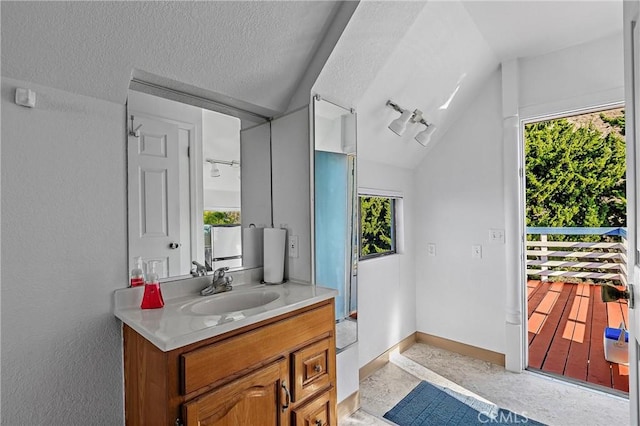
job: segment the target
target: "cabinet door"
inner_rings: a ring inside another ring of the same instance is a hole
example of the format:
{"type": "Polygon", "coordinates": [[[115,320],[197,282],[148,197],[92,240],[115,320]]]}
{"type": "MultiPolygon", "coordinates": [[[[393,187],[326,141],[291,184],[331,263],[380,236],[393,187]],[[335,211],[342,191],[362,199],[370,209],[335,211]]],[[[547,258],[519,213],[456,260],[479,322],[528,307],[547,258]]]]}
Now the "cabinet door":
{"type": "Polygon", "coordinates": [[[332,394],[333,390],[322,393],[307,404],[306,404],[293,410],[293,426],[337,426],[334,397],[332,399],[332,394]]]}
{"type": "Polygon", "coordinates": [[[287,426],[289,413],[288,406],[288,392],[285,388],[288,371],[286,360],[282,359],[216,389],[183,405],[183,418],[185,426],[206,426],[210,425],[225,426],[251,425],[256,426],[287,426]]]}

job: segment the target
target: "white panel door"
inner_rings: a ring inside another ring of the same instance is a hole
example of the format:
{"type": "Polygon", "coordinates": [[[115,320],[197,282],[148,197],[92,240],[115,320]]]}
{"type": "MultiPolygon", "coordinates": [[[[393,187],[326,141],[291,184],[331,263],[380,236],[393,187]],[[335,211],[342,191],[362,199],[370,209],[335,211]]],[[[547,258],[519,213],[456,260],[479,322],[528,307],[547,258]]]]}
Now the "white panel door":
{"type": "Polygon", "coordinates": [[[628,203],[633,207],[629,209],[631,216],[629,222],[629,243],[628,260],[633,267],[633,276],[631,281],[635,284],[630,290],[635,301],[635,308],[629,309],[630,325],[629,358],[629,384],[630,416],[631,424],[639,425],[640,421],[640,294],[640,232],[638,232],[640,223],[640,76],[640,1],[624,1],[625,86],[626,98],[625,108],[626,120],[626,131],[628,159],[628,174],[631,178],[628,184],[628,203]]]}
{"type": "Polygon", "coordinates": [[[179,181],[179,127],[175,124],[133,113],[134,119],[134,128],[141,126],[138,131],[138,136],[128,136],[128,189],[129,215],[129,263],[133,266],[133,260],[140,255],[145,263],[154,260],[159,261],[161,266],[157,265],[157,271],[160,277],[180,275],[180,259],[182,250],[190,250],[189,244],[181,244],[180,225],[179,181]]]}

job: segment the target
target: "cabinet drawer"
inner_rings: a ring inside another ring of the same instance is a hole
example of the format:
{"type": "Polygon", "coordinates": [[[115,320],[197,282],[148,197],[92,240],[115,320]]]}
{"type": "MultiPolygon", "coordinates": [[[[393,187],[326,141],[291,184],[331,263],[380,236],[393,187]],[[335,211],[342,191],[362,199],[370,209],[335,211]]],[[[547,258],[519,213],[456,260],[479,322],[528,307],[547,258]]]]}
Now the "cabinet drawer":
{"type": "Polygon", "coordinates": [[[331,343],[330,339],[323,339],[292,354],[293,375],[292,398],[294,402],[300,401],[320,390],[327,387],[330,383],[330,372],[333,367],[330,354],[331,343]]]}
{"type": "Polygon", "coordinates": [[[335,418],[335,413],[332,409],[332,400],[330,391],[326,391],[313,400],[309,403],[293,410],[293,419],[292,426],[337,426],[337,422],[335,418]]]}
{"type": "Polygon", "coordinates": [[[308,311],[256,329],[180,355],[181,363],[181,394],[186,395],[207,386],[215,385],[221,381],[281,355],[288,355],[287,349],[298,347],[321,336],[332,335],[334,328],[333,305],[327,304],[308,311]]]}

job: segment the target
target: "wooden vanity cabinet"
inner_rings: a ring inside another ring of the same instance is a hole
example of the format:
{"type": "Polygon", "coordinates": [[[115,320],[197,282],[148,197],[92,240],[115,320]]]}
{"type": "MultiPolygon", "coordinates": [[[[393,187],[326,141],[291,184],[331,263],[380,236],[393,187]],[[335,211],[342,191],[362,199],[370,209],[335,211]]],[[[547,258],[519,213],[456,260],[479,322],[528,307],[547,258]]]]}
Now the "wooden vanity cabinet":
{"type": "Polygon", "coordinates": [[[124,326],[125,415],[127,425],[221,425],[282,426],[295,425],[324,426],[337,425],[336,412],[336,371],[334,301],[330,299],[325,301],[168,352],[163,352],[128,326],[124,326]]]}

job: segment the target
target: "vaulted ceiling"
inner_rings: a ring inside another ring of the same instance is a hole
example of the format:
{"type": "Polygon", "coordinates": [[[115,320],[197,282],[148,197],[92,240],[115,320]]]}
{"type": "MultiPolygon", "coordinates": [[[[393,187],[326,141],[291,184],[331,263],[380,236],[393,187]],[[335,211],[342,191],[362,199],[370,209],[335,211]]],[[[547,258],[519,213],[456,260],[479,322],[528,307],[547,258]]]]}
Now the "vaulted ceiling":
{"type": "Polygon", "coordinates": [[[385,128],[398,114],[383,105],[390,98],[404,107],[423,110],[426,119],[438,127],[431,144],[435,144],[475,97],[488,76],[505,59],[544,54],[622,31],[622,0],[598,1],[465,1],[452,0],[422,2],[362,1],[348,18],[340,17],[341,3],[328,1],[170,2],[64,2],[0,1],[2,20],[2,75],[124,104],[131,74],[146,73],[254,105],[266,114],[285,112],[319,56],[331,54],[328,60],[322,59],[322,70],[312,90],[347,106],[356,107],[359,114],[359,149],[364,158],[409,168],[415,167],[429,151],[413,141],[414,131],[399,138],[385,128]],[[338,30],[335,46],[325,42],[338,30]],[[347,27],[334,25],[342,19],[347,27]]]}
{"type": "Polygon", "coordinates": [[[354,14],[316,83],[313,90],[357,108],[359,122],[358,151],[361,158],[407,168],[415,168],[455,122],[471,100],[475,98],[490,74],[497,69],[502,61],[514,58],[540,55],[602,38],[622,31],[622,1],[463,1],[445,1],[411,2],[398,4],[394,2],[362,2],[354,14]],[[400,138],[386,128],[399,114],[384,105],[389,99],[410,110],[420,109],[428,122],[435,124],[436,130],[427,149],[412,139],[424,126],[415,125],[400,138]]]}

